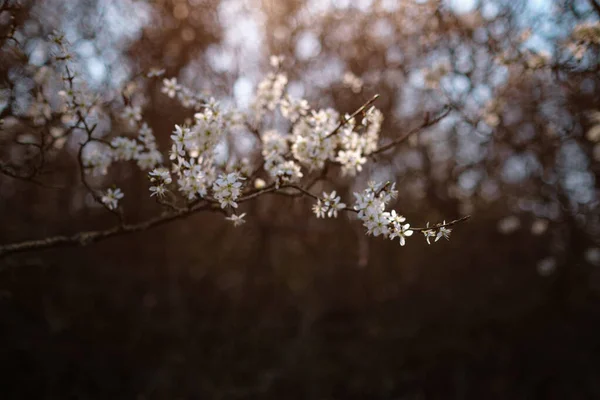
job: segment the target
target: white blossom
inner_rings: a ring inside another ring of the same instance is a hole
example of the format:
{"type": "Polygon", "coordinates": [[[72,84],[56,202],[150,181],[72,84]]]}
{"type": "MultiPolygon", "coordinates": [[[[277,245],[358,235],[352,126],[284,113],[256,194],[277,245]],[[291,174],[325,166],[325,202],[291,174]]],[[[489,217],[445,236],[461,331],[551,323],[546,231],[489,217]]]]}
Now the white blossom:
{"type": "Polygon", "coordinates": [[[166,187],[165,187],[164,183],[161,183],[156,185],[150,186],[149,191],[150,189],[151,194],[150,196],[164,197],[167,191],[166,187]]]}
{"type": "MultiPolygon", "coordinates": [[[[435,240],[436,243],[441,237],[443,237],[447,240],[449,240],[451,232],[451,229],[448,228],[443,226],[440,226],[438,229],[435,240]]],[[[446,224],[445,219],[442,224],[443,225],[445,225],[446,224]]]]}
{"type": "Polygon", "coordinates": [[[141,106],[126,105],[121,115],[123,119],[126,119],[130,125],[134,126],[135,125],[142,119],[141,110],[141,106]]]}
{"type": "Polygon", "coordinates": [[[102,203],[107,206],[110,210],[115,210],[118,206],[119,199],[123,199],[124,195],[121,190],[122,189],[117,188],[113,189],[109,188],[104,194],[101,198],[102,203]]]}
{"type": "Polygon", "coordinates": [[[161,88],[161,92],[165,94],[167,94],[168,97],[173,98],[175,97],[177,93],[181,88],[181,87],[177,82],[177,78],[174,77],[170,79],[166,79],[168,78],[163,79],[163,87],[161,88]]]}
{"type": "Polygon", "coordinates": [[[413,232],[410,228],[410,224],[401,224],[397,222],[395,222],[394,221],[392,230],[390,235],[390,239],[394,239],[394,238],[398,237],[401,246],[404,246],[406,242],[406,237],[412,236],[413,232]]]}
{"type": "Polygon", "coordinates": [[[328,218],[337,218],[339,210],[343,210],[346,206],[346,204],[340,202],[340,196],[337,196],[335,189],[329,195],[323,191],[323,207],[326,211],[328,218]]]}
{"type": "Polygon", "coordinates": [[[509,234],[513,233],[520,228],[521,223],[518,217],[516,216],[508,216],[498,222],[498,229],[500,233],[505,234],[509,234]]]}
{"type": "Polygon", "coordinates": [[[239,226],[245,223],[244,216],[245,218],[246,213],[243,213],[239,215],[233,214],[229,217],[226,218],[226,220],[231,221],[235,227],[239,226]]]}

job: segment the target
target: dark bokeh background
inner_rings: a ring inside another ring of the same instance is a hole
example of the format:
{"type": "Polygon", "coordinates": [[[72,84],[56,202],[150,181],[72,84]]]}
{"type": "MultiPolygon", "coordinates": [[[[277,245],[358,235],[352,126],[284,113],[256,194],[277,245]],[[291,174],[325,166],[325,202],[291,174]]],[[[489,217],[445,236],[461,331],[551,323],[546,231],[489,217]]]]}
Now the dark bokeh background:
{"type": "MultiPolygon", "coordinates": [[[[453,108],[446,119],[383,156],[355,179],[342,178],[334,170],[317,190],[336,189],[348,203],[369,178],[396,180],[400,194],[396,208],[417,225],[470,214],[472,219],[456,227],[451,240],[429,246],[418,236],[405,245],[365,236],[359,223],[344,216],[336,220],[317,220],[310,212],[311,200],[271,196],[242,206],[249,222],[235,230],[221,215],[200,214],[141,233],[117,237],[83,248],[65,248],[7,256],[0,260],[0,399],[204,399],[265,398],[348,399],[600,399],[600,251],[598,197],[600,138],[590,134],[598,122],[593,112],[600,109],[599,47],[592,44],[580,62],[568,50],[574,25],[600,18],[600,4],[593,0],[485,1],[335,1],[78,1],[1,1],[0,112],[5,122],[0,133],[0,244],[109,227],[115,222],[85,197],[73,157],[76,139],[55,150],[44,163],[21,139],[61,125],[58,109],[42,124],[37,124],[30,109],[39,90],[51,90],[33,78],[52,58],[46,37],[56,27],[65,31],[91,90],[103,94],[109,106],[99,133],[110,137],[126,129],[118,116],[119,90],[131,80],[147,100],[142,112],[166,154],[173,125],[193,114],[160,93],[160,80],[136,81],[136,75],[158,65],[190,87],[247,108],[250,91],[267,69],[269,54],[283,54],[292,92],[305,97],[314,108],[330,106],[350,113],[374,95],[385,117],[382,137],[396,138],[448,104],[453,108]],[[441,64],[448,72],[441,81],[432,78],[441,64]],[[542,66],[535,60],[546,52],[551,56],[542,66]],[[353,87],[348,71],[360,82],[353,87]]],[[[132,165],[120,164],[94,183],[99,189],[115,182],[126,192],[123,204],[127,221],[141,221],[161,210],[148,196],[146,178],[132,165]]]]}

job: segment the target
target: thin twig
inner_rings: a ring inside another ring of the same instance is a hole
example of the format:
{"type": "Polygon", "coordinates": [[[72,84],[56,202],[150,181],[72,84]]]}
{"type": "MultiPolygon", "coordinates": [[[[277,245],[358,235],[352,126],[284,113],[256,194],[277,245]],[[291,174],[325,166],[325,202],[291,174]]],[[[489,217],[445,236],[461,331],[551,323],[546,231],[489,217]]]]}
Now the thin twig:
{"type": "Polygon", "coordinates": [[[452,221],[451,221],[447,223],[432,225],[434,226],[421,228],[419,227],[410,227],[410,230],[417,231],[427,231],[436,230],[440,228],[442,228],[449,227],[467,220],[472,216],[468,215],[452,221]]]}
{"type": "Polygon", "coordinates": [[[380,147],[369,154],[369,157],[372,157],[376,155],[392,148],[403,142],[411,136],[419,132],[428,127],[435,125],[447,116],[451,110],[451,109],[447,104],[438,115],[431,119],[427,117],[424,120],[418,127],[414,128],[403,135],[384,146],[380,147]]]}
{"type": "Polygon", "coordinates": [[[376,94],[369,100],[356,110],[356,111],[346,118],[344,118],[332,132],[328,134],[325,138],[328,138],[334,135],[344,126],[350,121],[356,117],[360,113],[365,111],[373,102],[378,99],[379,95],[380,94],[376,94]]]}

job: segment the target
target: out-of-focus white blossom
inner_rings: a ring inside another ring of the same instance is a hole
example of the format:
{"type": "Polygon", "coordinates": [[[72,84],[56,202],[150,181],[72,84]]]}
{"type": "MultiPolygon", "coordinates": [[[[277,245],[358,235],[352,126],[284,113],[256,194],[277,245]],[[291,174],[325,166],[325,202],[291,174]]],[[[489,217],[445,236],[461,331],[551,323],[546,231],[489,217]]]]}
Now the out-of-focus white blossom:
{"type": "Polygon", "coordinates": [[[349,87],[354,93],[358,93],[362,90],[363,84],[363,80],[351,72],[346,72],[343,77],[343,82],[344,86],[349,87]]]}
{"type": "Polygon", "coordinates": [[[288,138],[280,134],[275,130],[269,130],[264,132],[261,136],[262,144],[263,148],[262,151],[262,155],[266,157],[273,153],[283,156],[287,153],[289,149],[288,142],[288,138]]]}
{"type": "Polygon", "coordinates": [[[135,126],[138,122],[142,120],[141,110],[140,106],[127,105],[124,109],[122,114],[122,118],[128,121],[128,122],[131,126],[135,126]]]}
{"type": "Polygon", "coordinates": [[[595,266],[600,266],[600,248],[596,247],[591,247],[586,250],[584,254],[584,259],[585,257],[586,261],[595,266]]]}
{"type": "Polygon", "coordinates": [[[111,140],[111,145],[113,149],[113,159],[117,161],[128,161],[133,159],[137,157],[137,156],[143,148],[142,146],[138,144],[135,140],[124,137],[116,137],[111,140]]]}
{"type": "Polygon", "coordinates": [[[164,80],[163,78],[163,85],[161,89],[161,92],[167,95],[168,97],[173,98],[175,97],[177,93],[181,88],[181,87],[177,82],[177,78],[174,77],[170,79],[165,78],[164,80]]]}
{"type": "Polygon", "coordinates": [[[544,219],[536,219],[532,224],[531,228],[531,232],[532,234],[537,236],[541,235],[545,233],[548,227],[548,221],[544,219]]]}
{"type": "Polygon", "coordinates": [[[541,260],[536,264],[536,268],[539,275],[545,277],[552,275],[555,271],[557,266],[557,262],[555,258],[553,257],[548,257],[541,260]]]}
{"type": "Polygon", "coordinates": [[[295,99],[288,95],[287,95],[280,101],[280,109],[282,116],[288,120],[293,123],[297,121],[301,117],[307,115],[309,108],[308,102],[303,99],[295,99]]]}
{"type": "Polygon", "coordinates": [[[520,219],[516,216],[509,216],[499,221],[497,227],[500,233],[505,234],[509,234],[513,233],[519,229],[521,224],[520,219]]]}
{"type": "Polygon", "coordinates": [[[245,218],[246,213],[243,213],[239,215],[233,214],[229,217],[226,218],[226,220],[231,221],[235,227],[239,226],[245,223],[244,216],[245,218]]]}
{"type": "Polygon", "coordinates": [[[102,146],[104,147],[95,148],[92,150],[84,152],[83,157],[83,165],[85,169],[86,173],[90,173],[95,176],[103,175],[107,175],[108,168],[111,164],[113,160],[113,156],[111,148],[107,146],[102,146]]]}
{"type": "Polygon", "coordinates": [[[269,59],[270,61],[270,65],[274,68],[280,68],[281,65],[285,58],[283,55],[271,55],[269,59]]]}
{"type": "Polygon", "coordinates": [[[269,73],[265,79],[259,83],[254,101],[252,107],[256,114],[260,116],[267,110],[273,111],[279,104],[284,92],[285,87],[288,81],[286,75],[279,73],[269,73]]]}

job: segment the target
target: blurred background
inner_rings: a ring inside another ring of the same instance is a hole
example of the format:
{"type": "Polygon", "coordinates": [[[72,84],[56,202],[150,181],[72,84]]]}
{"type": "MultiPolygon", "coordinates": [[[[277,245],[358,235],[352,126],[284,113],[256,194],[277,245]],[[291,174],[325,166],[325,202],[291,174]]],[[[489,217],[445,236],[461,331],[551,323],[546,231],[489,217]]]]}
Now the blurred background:
{"type": "MultiPolygon", "coordinates": [[[[407,246],[366,236],[360,223],[346,217],[318,221],[310,211],[312,200],[270,196],[241,206],[249,222],[235,230],[221,215],[200,214],[143,232],[114,238],[87,247],[55,249],[7,256],[0,259],[0,396],[4,399],[226,399],[244,398],[313,399],[600,399],[600,214],[598,209],[600,168],[600,40],[574,38],[574,28],[600,19],[599,0],[289,0],[76,0],[0,0],[0,244],[109,227],[115,222],[86,195],[77,175],[76,138],[61,139],[61,116],[47,91],[57,84],[49,74],[53,53],[47,37],[55,28],[64,31],[88,88],[109,104],[122,103],[122,93],[136,93],[161,149],[166,155],[173,127],[194,113],[161,93],[161,80],[135,79],[153,68],[165,68],[165,75],[229,104],[248,110],[257,84],[269,69],[269,55],[283,55],[290,93],[307,99],[312,107],[352,112],[377,93],[376,105],[383,113],[382,141],[398,137],[449,105],[449,116],[381,157],[353,180],[332,172],[316,191],[335,189],[348,204],[370,179],[396,181],[400,194],[395,208],[417,225],[471,215],[470,221],[456,226],[451,239],[428,246],[422,237],[411,237],[407,246]],[[39,133],[57,139],[43,161],[28,140],[39,133]]],[[[115,183],[127,194],[122,202],[127,221],[141,221],[161,211],[149,195],[146,174],[126,163],[114,165],[107,176],[93,181],[98,188],[115,183]]],[[[99,131],[107,137],[124,129],[124,123],[108,109],[99,131]]]]}

